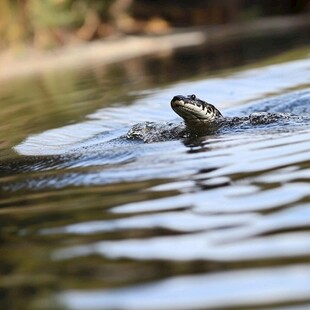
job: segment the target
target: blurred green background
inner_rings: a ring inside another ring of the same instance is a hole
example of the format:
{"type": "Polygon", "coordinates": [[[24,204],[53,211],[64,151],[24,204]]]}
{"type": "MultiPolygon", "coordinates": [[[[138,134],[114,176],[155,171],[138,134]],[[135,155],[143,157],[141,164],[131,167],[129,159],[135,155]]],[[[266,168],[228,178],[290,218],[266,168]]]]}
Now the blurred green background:
{"type": "Polygon", "coordinates": [[[48,48],[107,37],[126,34],[154,34],[167,32],[172,28],[220,24],[253,19],[263,16],[297,14],[309,11],[310,5],[308,0],[197,0],[185,0],[171,1],[161,0],[155,1],[147,0],[11,0],[0,0],[0,50],[15,47],[32,46],[36,48],[48,48]]]}

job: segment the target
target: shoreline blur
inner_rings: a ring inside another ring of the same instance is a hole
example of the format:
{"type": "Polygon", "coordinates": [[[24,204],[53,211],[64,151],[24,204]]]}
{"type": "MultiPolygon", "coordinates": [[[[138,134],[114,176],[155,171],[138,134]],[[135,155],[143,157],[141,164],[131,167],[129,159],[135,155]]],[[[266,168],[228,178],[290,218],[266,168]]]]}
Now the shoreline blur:
{"type": "Polygon", "coordinates": [[[177,29],[173,29],[164,34],[152,35],[136,35],[115,37],[103,40],[97,40],[93,42],[82,43],[71,46],[60,46],[51,50],[39,50],[32,48],[25,49],[23,54],[16,55],[9,52],[2,52],[0,55],[0,82],[14,78],[37,74],[46,71],[56,71],[64,69],[85,67],[100,64],[109,64],[143,56],[165,53],[172,53],[174,50],[209,45],[220,44],[249,37],[265,37],[277,35],[281,36],[298,31],[310,32],[310,23],[309,14],[302,15],[294,16],[268,17],[246,22],[214,26],[192,27],[177,29]]]}
{"type": "Polygon", "coordinates": [[[73,45],[105,38],[116,37],[127,35],[145,35],[164,34],[174,29],[200,26],[221,25],[231,23],[251,21],[264,17],[291,15],[298,15],[303,13],[310,12],[310,3],[306,0],[283,1],[265,0],[222,0],[216,1],[210,0],[174,1],[124,0],[103,1],[95,0],[26,0],[20,1],[2,0],[0,6],[0,51],[12,49],[21,54],[25,46],[37,49],[51,49],[61,46],[73,45]]]}

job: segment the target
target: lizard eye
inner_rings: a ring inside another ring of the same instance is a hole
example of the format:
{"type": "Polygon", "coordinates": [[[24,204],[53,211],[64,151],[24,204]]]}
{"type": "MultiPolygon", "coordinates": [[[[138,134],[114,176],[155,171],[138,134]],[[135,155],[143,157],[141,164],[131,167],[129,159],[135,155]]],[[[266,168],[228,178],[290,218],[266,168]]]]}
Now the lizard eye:
{"type": "Polygon", "coordinates": [[[195,100],[196,99],[196,95],[192,94],[190,97],[191,100],[195,100]]]}

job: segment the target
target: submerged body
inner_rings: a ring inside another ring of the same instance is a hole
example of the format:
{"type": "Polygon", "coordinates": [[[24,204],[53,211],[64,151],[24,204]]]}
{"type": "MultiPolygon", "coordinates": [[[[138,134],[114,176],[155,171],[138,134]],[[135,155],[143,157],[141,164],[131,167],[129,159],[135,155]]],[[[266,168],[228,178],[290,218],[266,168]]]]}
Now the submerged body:
{"type": "Polygon", "coordinates": [[[252,128],[256,128],[259,126],[267,127],[274,126],[283,126],[310,123],[310,116],[299,116],[288,113],[255,112],[247,116],[237,117],[224,117],[220,111],[213,105],[198,98],[194,95],[185,96],[177,95],[171,101],[171,107],[184,121],[184,123],[169,122],[163,123],[147,122],[134,125],[127,134],[127,138],[132,139],[138,139],[148,143],[151,142],[163,141],[185,137],[207,135],[234,129],[237,130],[252,128]]]}

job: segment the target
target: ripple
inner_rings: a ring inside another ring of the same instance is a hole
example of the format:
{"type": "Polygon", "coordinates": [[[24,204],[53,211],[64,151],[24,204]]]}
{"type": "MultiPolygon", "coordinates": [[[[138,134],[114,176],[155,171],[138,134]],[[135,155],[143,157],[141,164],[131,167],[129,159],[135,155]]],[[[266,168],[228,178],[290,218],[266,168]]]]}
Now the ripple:
{"type": "Polygon", "coordinates": [[[309,185],[300,183],[302,184],[287,184],[277,188],[266,190],[260,192],[258,188],[253,186],[237,185],[212,189],[211,191],[204,191],[196,193],[186,194],[137,203],[132,203],[116,207],[111,210],[112,212],[119,213],[154,212],[154,211],[169,210],[180,208],[192,208],[193,212],[206,213],[229,213],[252,212],[269,211],[280,208],[301,200],[309,195],[309,185]]]}
{"type": "MultiPolygon", "coordinates": [[[[310,255],[310,234],[305,232],[293,233],[284,233],[277,235],[272,235],[243,239],[249,236],[249,232],[258,232],[259,224],[251,231],[249,222],[245,224],[245,228],[237,228],[219,229],[219,231],[198,233],[186,235],[174,236],[157,237],[142,239],[133,239],[118,241],[105,241],[93,243],[83,246],[76,246],[54,251],[53,258],[57,260],[64,260],[76,258],[84,256],[99,255],[109,258],[128,258],[142,260],[158,259],[165,260],[204,260],[222,262],[254,261],[270,259],[279,259],[304,257],[310,255]]],[[[296,220],[294,229],[299,226],[310,227],[309,218],[306,220],[300,220],[296,226],[296,220]]],[[[290,227],[294,227],[292,223],[290,227]]]]}
{"type": "Polygon", "coordinates": [[[105,221],[96,221],[74,224],[61,228],[49,229],[45,229],[40,232],[43,234],[60,234],[64,233],[69,234],[77,234],[81,235],[98,233],[103,232],[118,231],[132,229],[148,229],[163,228],[180,232],[193,232],[206,229],[210,230],[242,225],[253,222],[257,217],[258,215],[253,214],[223,215],[217,216],[215,215],[206,217],[188,212],[182,211],[184,212],[168,212],[156,214],[139,216],[128,218],[105,221]]]}
{"type": "Polygon", "coordinates": [[[281,303],[290,302],[309,301],[310,289],[309,279],[310,269],[309,265],[297,265],[288,267],[262,268],[258,270],[237,271],[195,276],[175,277],[171,279],[157,282],[152,284],[136,286],[132,287],[112,290],[72,291],[58,295],[57,298],[61,305],[74,309],[120,309],[133,310],[145,309],[152,310],[169,309],[173,310],[190,309],[221,309],[224,307],[237,307],[266,306],[281,303]]]}

